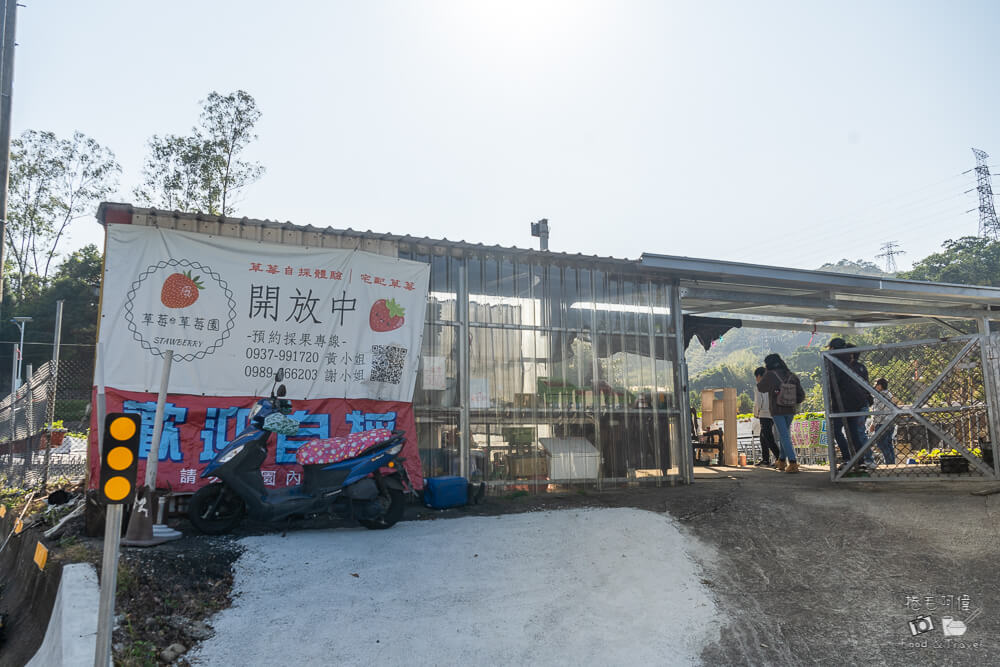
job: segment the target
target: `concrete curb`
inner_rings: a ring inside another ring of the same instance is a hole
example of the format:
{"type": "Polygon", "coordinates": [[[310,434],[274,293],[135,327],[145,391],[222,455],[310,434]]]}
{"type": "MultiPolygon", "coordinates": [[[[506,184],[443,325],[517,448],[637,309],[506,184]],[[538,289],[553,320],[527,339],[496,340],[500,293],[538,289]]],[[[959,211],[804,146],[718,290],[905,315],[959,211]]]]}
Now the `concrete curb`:
{"type": "Polygon", "coordinates": [[[63,566],[58,592],[43,642],[34,657],[27,663],[27,667],[89,667],[94,664],[99,600],[99,591],[96,569],[88,563],[76,563],[63,566]]]}

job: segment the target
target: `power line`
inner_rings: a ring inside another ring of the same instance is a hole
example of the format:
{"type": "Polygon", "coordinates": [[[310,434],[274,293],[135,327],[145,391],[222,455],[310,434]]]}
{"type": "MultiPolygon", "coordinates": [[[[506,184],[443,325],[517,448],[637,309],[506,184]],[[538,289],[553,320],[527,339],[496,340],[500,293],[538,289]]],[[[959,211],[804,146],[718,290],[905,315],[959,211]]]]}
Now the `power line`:
{"type": "Polygon", "coordinates": [[[884,251],[876,256],[876,258],[885,258],[886,273],[895,274],[898,270],[896,265],[895,256],[905,254],[906,251],[898,250],[898,241],[887,241],[880,248],[884,251]]]}

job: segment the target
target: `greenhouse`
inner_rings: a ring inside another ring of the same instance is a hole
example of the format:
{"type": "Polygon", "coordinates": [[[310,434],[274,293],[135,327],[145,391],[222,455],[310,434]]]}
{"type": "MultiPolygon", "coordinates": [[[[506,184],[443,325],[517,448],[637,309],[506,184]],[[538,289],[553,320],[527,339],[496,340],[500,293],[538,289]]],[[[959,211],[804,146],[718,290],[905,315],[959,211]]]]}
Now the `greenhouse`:
{"type": "MultiPolygon", "coordinates": [[[[887,325],[938,323],[948,328],[954,322],[972,323],[974,343],[953,343],[964,357],[942,362],[944,371],[971,370],[983,388],[976,418],[988,433],[998,431],[996,344],[989,322],[1000,318],[1000,289],[899,280],[651,254],[629,260],[256,220],[223,218],[135,208],[125,204],[103,204],[98,218],[103,222],[123,222],[273,243],[324,248],[348,248],[430,264],[430,279],[420,363],[412,402],[424,476],[455,474],[486,482],[496,490],[554,491],[568,485],[627,485],[690,482],[693,478],[692,434],[684,352],[693,337],[705,344],[733,326],[853,334],[887,325]]],[[[894,405],[894,417],[912,417],[922,427],[923,412],[938,408],[894,405]]]]}

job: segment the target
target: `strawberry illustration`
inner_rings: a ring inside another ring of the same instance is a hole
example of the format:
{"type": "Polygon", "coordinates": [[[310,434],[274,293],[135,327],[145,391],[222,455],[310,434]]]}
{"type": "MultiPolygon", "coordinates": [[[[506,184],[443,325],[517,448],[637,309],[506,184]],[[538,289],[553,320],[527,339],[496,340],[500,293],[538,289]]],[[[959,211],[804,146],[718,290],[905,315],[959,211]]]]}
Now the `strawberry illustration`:
{"type": "Polygon", "coordinates": [[[400,328],[404,322],[405,309],[398,304],[393,300],[379,299],[372,305],[370,313],[370,327],[375,332],[387,332],[400,328]]]}
{"type": "Polygon", "coordinates": [[[199,275],[192,278],[190,270],[183,273],[173,273],[164,281],[161,291],[161,301],[167,308],[184,308],[193,304],[199,297],[199,290],[204,288],[199,275]]]}

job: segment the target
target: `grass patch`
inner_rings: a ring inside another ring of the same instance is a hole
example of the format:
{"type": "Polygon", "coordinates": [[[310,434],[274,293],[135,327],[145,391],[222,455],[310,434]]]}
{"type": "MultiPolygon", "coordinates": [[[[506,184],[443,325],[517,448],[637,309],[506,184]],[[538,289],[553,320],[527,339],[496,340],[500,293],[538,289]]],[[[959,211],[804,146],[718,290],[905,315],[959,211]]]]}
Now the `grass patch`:
{"type": "Polygon", "coordinates": [[[118,659],[117,663],[123,667],[156,667],[159,663],[157,649],[151,642],[142,640],[131,642],[126,650],[115,657],[118,659]]]}

